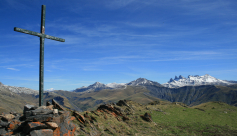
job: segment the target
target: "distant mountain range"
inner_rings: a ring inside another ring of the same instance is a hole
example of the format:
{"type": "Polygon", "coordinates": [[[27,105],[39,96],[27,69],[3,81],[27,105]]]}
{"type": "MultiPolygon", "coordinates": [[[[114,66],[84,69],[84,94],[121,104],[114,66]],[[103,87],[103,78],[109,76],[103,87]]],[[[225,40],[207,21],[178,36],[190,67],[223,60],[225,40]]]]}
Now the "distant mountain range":
{"type": "MultiPolygon", "coordinates": [[[[57,100],[60,104],[64,106],[78,111],[92,109],[99,105],[103,103],[117,102],[118,100],[125,99],[132,100],[144,104],[156,100],[167,100],[173,102],[181,102],[191,106],[210,101],[220,101],[228,103],[228,104],[237,106],[237,86],[236,81],[231,81],[221,80],[213,77],[209,75],[199,76],[189,76],[186,78],[180,75],[178,78],[176,75],[174,79],[171,78],[167,83],[163,84],[143,78],[139,78],[135,80],[128,83],[114,83],[104,84],[99,82],[95,82],[95,83],[86,87],[77,88],[71,92],[70,91],[56,90],[50,92],[46,91],[44,93],[44,101],[53,99],[57,100]]],[[[23,87],[17,87],[5,85],[0,82],[0,111],[10,111],[14,110],[21,109],[24,104],[31,104],[38,105],[38,91],[31,89],[23,87]]]]}
{"type": "Polygon", "coordinates": [[[156,85],[160,86],[162,85],[157,82],[148,80],[144,78],[139,78],[136,80],[132,81],[128,83],[113,83],[105,84],[98,82],[93,83],[95,84],[90,85],[87,87],[84,86],[80,88],[75,89],[73,92],[84,92],[97,91],[105,89],[119,89],[126,88],[127,85],[134,86],[151,85],[156,85]]]}
{"type": "MultiPolygon", "coordinates": [[[[185,86],[192,86],[211,85],[220,85],[224,86],[236,84],[237,82],[237,81],[233,81],[221,80],[207,74],[202,76],[194,75],[196,76],[189,75],[188,78],[186,78],[180,75],[179,77],[175,76],[175,79],[171,78],[167,83],[161,84],[155,81],[148,80],[144,78],[139,78],[135,80],[128,83],[112,83],[104,84],[99,82],[95,82],[94,84],[87,86],[83,86],[72,91],[75,92],[84,92],[99,91],[105,89],[119,89],[126,88],[126,86],[144,86],[151,85],[162,86],[170,88],[177,88],[185,86]]],[[[38,95],[39,93],[38,91],[28,88],[22,87],[18,87],[5,85],[0,82],[0,87],[5,88],[14,93],[21,94],[21,93],[26,94],[31,94],[38,95]]],[[[50,90],[52,92],[54,92],[54,90],[50,90]]],[[[49,90],[45,90],[48,91],[50,91],[49,90]]]]}
{"type": "Polygon", "coordinates": [[[194,75],[196,76],[189,75],[188,78],[186,78],[180,75],[178,78],[176,75],[174,79],[171,78],[167,83],[161,84],[157,82],[145,79],[146,78],[139,78],[135,80],[128,83],[113,83],[105,84],[98,82],[95,83],[86,87],[84,86],[80,88],[75,89],[74,92],[84,92],[97,91],[105,89],[113,89],[126,88],[127,85],[134,86],[144,86],[151,85],[162,86],[170,88],[177,88],[185,86],[192,86],[211,85],[220,85],[224,86],[231,85],[237,83],[236,81],[231,81],[221,80],[207,74],[202,76],[194,75]]]}

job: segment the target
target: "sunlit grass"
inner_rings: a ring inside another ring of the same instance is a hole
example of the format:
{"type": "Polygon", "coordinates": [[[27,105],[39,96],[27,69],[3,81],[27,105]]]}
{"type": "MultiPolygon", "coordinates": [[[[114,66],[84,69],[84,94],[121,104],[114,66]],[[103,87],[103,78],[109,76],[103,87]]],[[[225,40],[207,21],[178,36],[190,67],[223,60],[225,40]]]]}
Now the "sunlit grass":
{"type": "Polygon", "coordinates": [[[159,105],[155,107],[162,109],[164,112],[155,111],[152,113],[153,121],[165,127],[165,130],[161,133],[169,133],[181,135],[188,135],[190,134],[195,135],[190,132],[192,132],[204,135],[208,135],[221,134],[230,133],[232,136],[232,132],[228,130],[237,130],[237,119],[236,121],[237,115],[237,108],[223,103],[218,104],[220,103],[209,102],[201,105],[190,108],[186,108],[179,105],[163,105],[165,106],[159,105]],[[195,109],[195,108],[199,108],[200,109],[195,109]]]}
{"type": "MultiPolygon", "coordinates": [[[[129,119],[125,121],[120,121],[111,114],[106,113],[98,112],[99,116],[96,115],[91,112],[87,114],[94,117],[95,117],[97,121],[93,123],[96,128],[101,135],[121,135],[152,136],[156,135],[167,136],[173,135],[184,136],[198,136],[202,135],[206,136],[219,135],[237,135],[237,107],[231,106],[227,104],[221,103],[210,102],[193,107],[184,107],[184,105],[180,103],[176,104],[169,102],[162,101],[161,104],[155,105],[142,105],[138,103],[132,101],[128,101],[127,104],[131,107],[133,107],[133,110],[125,106],[120,107],[125,111],[130,110],[129,114],[124,113],[129,119]],[[151,114],[153,122],[148,122],[142,119],[140,115],[144,115],[146,113],[151,114]],[[105,120],[104,114],[108,117],[105,120]]],[[[89,124],[86,129],[87,133],[94,131],[89,124]]],[[[85,112],[80,113],[84,114],[85,112]]]]}

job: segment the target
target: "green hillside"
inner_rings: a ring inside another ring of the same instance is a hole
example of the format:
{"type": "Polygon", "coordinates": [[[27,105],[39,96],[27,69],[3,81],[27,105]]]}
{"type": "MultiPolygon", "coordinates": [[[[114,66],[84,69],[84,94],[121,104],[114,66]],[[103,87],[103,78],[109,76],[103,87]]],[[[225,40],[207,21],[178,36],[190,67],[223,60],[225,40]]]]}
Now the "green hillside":
{"type": "Polygon", "coordinates": [[[224,103],[218,102],[210,102],[201,104],[194,107],[189,107],[182,103],[161,102],[156,105],[142,105],[138,103],[131,101],[126,101],[130,108],[124,105],[115,109],[120,109],[122,112],[128,119],[121,118],[121,116],[114,116],[114,112],[107,109],[106,108],[97,110],[92,112],[88,111],[80,113],[80,114],[85,116],[87,120],[89,120],[89,116],[95,120],[90,120],[90,123],[83,123],[75,122],[80,126],[77,133],[79,135],[89,135],[93,134],[102,135],[133,135],[140,136],[147,135],[151,136],[156,135],[162,135],[195,136],[204,135],[208,136],[221,135],[237,135],[237,107],[229,105],[224,103]],[[146,121],[141,117],[146,113],[152,114],[151,115],[153,122],[146,121]]]}
{"type": "Polygon", "coordinates": [[[22,113],[22,108],[23,110],[24,105],[29,104],[33,104],[36,102],[32,99],[34,101],[28,100],[34,96],[30,95],[25,95],[25,97],[11,92],[8,90],[4,88],[1,88],[0,86],[0,113],[4,112],[8,112],[12,111],[22,113]]]}
{"type": "Polygon", "coordinates": [[[203,135],[230,135],[237,134],[236,127],[237,129],[237,108],[221,102],[207,102],[209,103],[205,103],[192,107],[188,107],[188,108],[180,106],[179,103],[177,106],[176,104],[170,105],[157,106],[167,113],[165,114],[155,112],[151,114],[154,116],[154,121],[166,127],[167,131],[171,132],[169,133],[174,133],[187,135],[192,134],[192,135],[196,134],[203,135]]]}

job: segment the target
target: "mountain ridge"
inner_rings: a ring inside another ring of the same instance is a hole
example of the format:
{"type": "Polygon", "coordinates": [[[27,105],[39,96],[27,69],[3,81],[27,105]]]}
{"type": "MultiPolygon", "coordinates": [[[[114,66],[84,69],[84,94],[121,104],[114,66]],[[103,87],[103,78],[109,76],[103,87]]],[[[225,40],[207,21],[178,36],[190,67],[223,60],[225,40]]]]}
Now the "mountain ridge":
{"type": "Polygon", "coordinates": [[[99,82],[95,82],[95,83],[86,87],[84,86],[80,88],[75,89],[73,92],[84,92],[99,91],[105,89],[125,89],[127,85],[134,86],[139,86],[150,85],[154,85],[161,86],[161,84],[157,82],[149,80],[145,78],[139,78],[137,79],[132,81],[128,83],[112,83],[104,84],[99,82]]]}
{"type": "MultiPolygon", "coordinates": [[[[86,87],[77,88],[77,91],[69,92],[71,91],[55,90],[51,92],[44,91],[44,98],[45,102],[50,99],[58,97],[57,98],[62,105],[69,107],[73,109],[86,110],[89,108],[95,108],[98,104],[111,102],[115,102],[119,99],[129,99],[134,100],[138,102],[148,102],[152,100],[161,99],[168,101],[175,102],[182,102],[188,105],[194,105],[209,101],[222,101],[227,103],[233,105],[237,106],[237,84],[233,84],[234,82],[230,82],[234,85],[222,86],[223,84],[219,84],[221,86],[213,85],[191,85],[173,88],[168,88],[157,82],[145,79],[146,78],[139,78],[128,83],[114,83],[104,84],[99,82],[95,82],[95,83],[86,87]],[[223,95],[226,98],[222,98],[223,95]]],[[[0,98],[8,103],[1,103],[0,108],[10,104],[13,105],[19,102],[18,107],[24,105],[22,104],[27,102],[38,103],[38,92],[32,89],[28,89],[23,87],[13,87],[1,84],[0,82],[0,98]],[[14,100],[14,104],[10,102],[14,100]],[[24,88],[26,90],[24,93],[24,88]]],[[[180,75],[179,77],[175,76],[170,82],[189,79],[191,83],[193,78],[200,79],[201,84],[204,80],[209,82],[214,81],[223,81],[210,76],[211,75],[197,76],[189,76],[186,78],[180,75]]]]}
{"type": "Polygon", "coordinates": [[[179,77],[175,76],[175,79],[171,78],[167,83],[161,84],[155,81],[152,81],[145,78],[139,78],[128,83],[112,83],[104,84],[99,82],[95,82],[95,83],[86,87],[84,86],[80,88],[75,89],[73,92],[84,92],[99,91],[105,89],[121,89],[126,88],[127,85],[134,86],[147,86],[151,85],[162,86],[169,88],[177,88],[185,86],[192,86],[211,85],[224,85],[222,86],[232,85],[236,83],[237,83],[237,81],[233,81],[221,80],[211,76],[207,74],[206,74],[202,76],[196,75],[189,75],[188,78],[186,78],[181,75],[179,77]]]}
{"type": "Polygon", "coordinates": [[[19,87],[13,86],[5,85],[0,82],[0,88],[9,90],[11,92],[19,94],[23,93],[26,94],[30,94],[37,95],[40,93],[37,91],[29,88],[23,87],[19,87]]]}
{"type": "MultiPolygon", "coordinates": [[[[185,86],[191,86],[210,85],[223,85],[223,86],[236,84],[237,82],[237,81],[233,81],[221,80],[211,76],[207,74],[203,75],[204,76],[194,75],[195,76],[189,75],[188,78],[186,78],[181,75],[179,77],[175,76],[175,79],[171,78],[167,83],[161,84],[155,81],[149,80],[145,78],[139,78],[128,83],[112,83],[104,84],[99,82],[95,82],[95,83],[88,86],[83,86],[74,90],[71,91],[75,92],[84,92],[99,91],[105,89],[122,89],[126,88],[127,85],[136,86],[140,86],[153,85],[162,86],[170,88],[177,88],[185,86]]],[[[0,86],[6,88],[12,92],[17,93],[22,93],[38,95],[38,91],[28,88],[24,87],[20,87],[5,85],[0,82],[0,86]]],[[[58,91],[56,90],[52,90],[51,92],[58,91]]],[[[44,90],[47,91],[49,90],[44,90]]]]}

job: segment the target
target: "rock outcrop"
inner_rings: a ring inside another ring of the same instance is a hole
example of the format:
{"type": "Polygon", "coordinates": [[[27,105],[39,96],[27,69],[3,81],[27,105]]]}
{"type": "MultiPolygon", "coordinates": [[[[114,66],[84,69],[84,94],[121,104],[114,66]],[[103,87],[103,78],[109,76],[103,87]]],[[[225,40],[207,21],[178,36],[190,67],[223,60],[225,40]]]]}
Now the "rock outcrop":
{"type": "Polygon", "coordinates": [[[32,105],[26,105],[24,108],[23,114],[21,115],[16,113],[4,114],[0,115],[0,136],[13,135],[20,136],[24,135],[39,136],[74,136],[74,133],[76,129],[76,125],[71,122],[76,118],[71,116],[71,111],[66,110],[54,100],[53,101],[53,105],[44,106],[36,107],[32,105]],[[58,110],[60,110],[58,112],[54,112],[58,110]]]}

